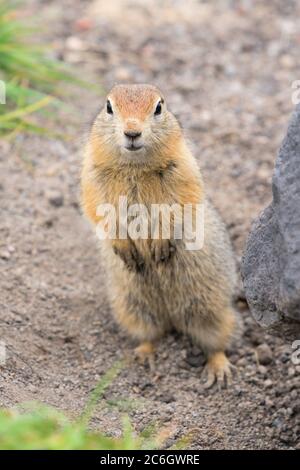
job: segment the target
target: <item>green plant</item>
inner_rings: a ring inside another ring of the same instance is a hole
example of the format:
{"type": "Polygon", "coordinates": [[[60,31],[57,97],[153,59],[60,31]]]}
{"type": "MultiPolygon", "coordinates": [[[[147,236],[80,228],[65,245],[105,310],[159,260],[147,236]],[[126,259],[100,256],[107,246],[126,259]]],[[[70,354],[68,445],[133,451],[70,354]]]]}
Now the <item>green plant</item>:
{"type": "Polygon", "coordinates": [[[24,404],[15,409],[8,410],[4,409],[0,410],[0,450],[26,450],[33,449],[66,450],[86,449],[107,450],[122,450],[151,449],[160,447],[169,436],[169,429],[164,429],[157,434],[154,426],[149,426],[140,434],[135,433],[127,415],[122,416],[122,428],[121,437],[113,437],[101,431],[92,431],[88,429],[88,425],[98,403],[106,389],[119,372],[121,365],[117,364],[107,372],[92,393],[85,409],[79,419],[72,421],[66,415],[52,407],[41,404],[24,404]]]}
{"type": "Polygon", "coordinates": [[[121,438],[110,437],[101,432],[96,432],[88,431],[84,425],[80,422],[72,422],[63,414],[51,407],[47,407],[42,405],[31,405],[31,409],[24,413],[14,410],[4,410],[0,411],[0,450],[22,450],[37,449],[61,450],[92,449],[103,450],[120,449],[120,450],[140,448],[141,438],[135,437],[128,419],[123,419],[123,428],[121,438]]]}
{"type": "Polygon", "coordinates": [[[19,131],[24,131],[44,134],[49,132],[46,128],[38,125],[31,116],[44,109],[50,104],[59,103],[58,98],[62,95],[58,84],[66,82],[81,84],[62,63],[54,59],[50,59],[46,53],[45,48],[31,43],[30,39],[33,32],[32,28],[23,24],[18,18],[16,11],[16,3],[8,0],[0,0],[0,80],[5,83],[6,91],[6,104],[0,104],[0,135],[5,135],[19,131]]]}

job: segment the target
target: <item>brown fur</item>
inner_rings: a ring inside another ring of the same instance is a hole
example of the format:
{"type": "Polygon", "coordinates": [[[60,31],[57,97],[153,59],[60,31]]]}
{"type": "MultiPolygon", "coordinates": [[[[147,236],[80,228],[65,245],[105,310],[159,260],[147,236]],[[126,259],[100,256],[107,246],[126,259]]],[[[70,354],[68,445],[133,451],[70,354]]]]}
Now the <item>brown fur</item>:
{"type": "Polygon", "coordinates": [[[103,259],[107,269],[109,295],[117,321],[134,337],[147,346],[139,351],[151,350],[149,345],[172,328],[187,334],[205,351],[209,358],[208,364],[209,386],[216,378],[222,381],[225,375],[229,378],[230,373],[228,363],[224,353],[230,342],[235,328],[235,317],[231,305],[231,301],[235,284],[235,269],[232,251],[225,228],[217,213],[205,197],[202,179],[195,161],[188,148],[176,119],[164,106],[160,117],[153,116],[155,107],[162,96],[159,90],[149,85],[122,85],[114,88],[108,96],[114,111],[113,117],[108,115],[105,109],[100,113],[93,126],[86,149],[82,173],[82,204],[85,214],[95,224],[100,221],[95,210],[100,203],[111,203],[117,208],[119,195],[126,195],[129,204],[142,203],[149,207],[152,203],[205,204],[205,245],[200,251],[186,251],[181,240],[117,240],[106,240],[102,242],[103,259]],[[141,151],[128,153],[123,148],[124,131],[129,129],[142,132],[143,146],[141,151]]]}

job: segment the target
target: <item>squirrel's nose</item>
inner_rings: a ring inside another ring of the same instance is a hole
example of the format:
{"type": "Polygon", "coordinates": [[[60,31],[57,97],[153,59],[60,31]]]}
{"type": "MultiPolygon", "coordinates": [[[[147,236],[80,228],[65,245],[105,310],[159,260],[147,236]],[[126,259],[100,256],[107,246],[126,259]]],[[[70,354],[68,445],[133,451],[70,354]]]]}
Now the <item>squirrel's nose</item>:
{"type": "Polygon", "coordinates": [[[124,133],[126,137],[134,139],[139,137],[143,134],[142,133],[138,131],[128,130],[126,131],[124,131],[124,133]]]}

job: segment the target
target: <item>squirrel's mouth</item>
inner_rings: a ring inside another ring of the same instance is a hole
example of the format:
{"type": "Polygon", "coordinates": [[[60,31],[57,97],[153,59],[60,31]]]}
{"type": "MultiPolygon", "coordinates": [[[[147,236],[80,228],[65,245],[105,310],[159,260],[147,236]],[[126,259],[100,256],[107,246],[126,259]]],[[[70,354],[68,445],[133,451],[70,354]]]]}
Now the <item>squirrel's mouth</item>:
{"type": "Polygon", "coordinates": [[[137,151],[142,149],[143,147],[143,145],[136,146],[132,145],[124,147],[127,149],[125,150],[132,151],[137,151]]]}

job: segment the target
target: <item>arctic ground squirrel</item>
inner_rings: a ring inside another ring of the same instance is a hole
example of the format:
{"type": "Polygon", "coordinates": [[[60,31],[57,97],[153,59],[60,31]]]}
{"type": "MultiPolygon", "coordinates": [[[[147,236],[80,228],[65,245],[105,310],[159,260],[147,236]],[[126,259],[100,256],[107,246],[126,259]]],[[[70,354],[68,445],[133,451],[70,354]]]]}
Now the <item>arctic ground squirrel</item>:
{"type": "Polygon", "coordinates": [[[116,85],[108,95],[105,105],[95,120],[86,145],[81,179],[82,205],[85,214],[96,226],[104,224],[105,217],[98,208],[108,204],[115,209],[117,230],[113,237],[106,237],[100,242],[107,279],[107,291],[116,320],[139,344],[135,351],[139,358],[152,364],[156,342],[169,331],[174,329],[189,336],[193,342],[201,348],[207,357],[205,372],[205,387],[210,387],[216,381],[222,385],[231,381],[231,365],[225,353],[234,335],[236,323],[236,317],[232,302],[236,281],[235,261],[229,238],[225,226],[215,209],[206,197],[200,171],[184,137],[178,121],[168,109],[161,91],[152,85],[116,85]],[[171,228],[169,237],[165,237],[162,228],[163,210],[156,219],[156,236],[147,228],[146,236],[134,237],[129,231],[120,237],[119,232],[125,222],[120,220],[120,199],[126,202],[127,207],[141,205],[146,209],[146,220],[152,213],[152,207],[167,207],[192,208],[192,227],[196,226],[197,208],[203,209],[203,242],[200,248],[187,249],[186,239],[174,235],[176,214],[169,217],[171,228]]]}

